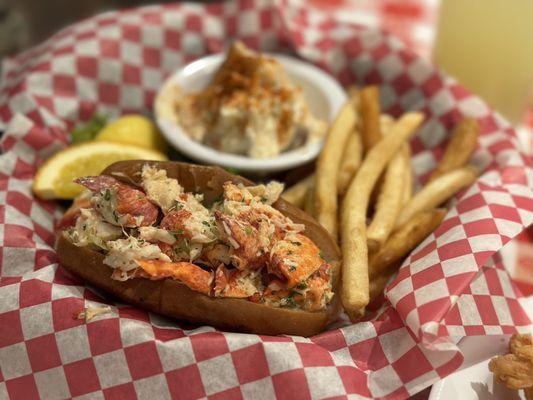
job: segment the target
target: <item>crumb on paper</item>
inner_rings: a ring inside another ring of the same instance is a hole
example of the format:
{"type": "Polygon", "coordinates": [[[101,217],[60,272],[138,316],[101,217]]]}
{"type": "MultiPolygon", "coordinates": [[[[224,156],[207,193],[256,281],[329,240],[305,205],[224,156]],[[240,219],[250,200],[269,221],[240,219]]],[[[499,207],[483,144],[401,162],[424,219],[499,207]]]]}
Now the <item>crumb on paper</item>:
{"type": "Polygon", "coordinates": [[[87,322],[91,320],[97,316],[107,314],[112,312],[110,311],[112,311],[110,306],[103,306],[101,307],[88,307],[84,308],[80,311],[77,312],[73,314],[74,319],[85,320],[85,322],[87,322]]]}

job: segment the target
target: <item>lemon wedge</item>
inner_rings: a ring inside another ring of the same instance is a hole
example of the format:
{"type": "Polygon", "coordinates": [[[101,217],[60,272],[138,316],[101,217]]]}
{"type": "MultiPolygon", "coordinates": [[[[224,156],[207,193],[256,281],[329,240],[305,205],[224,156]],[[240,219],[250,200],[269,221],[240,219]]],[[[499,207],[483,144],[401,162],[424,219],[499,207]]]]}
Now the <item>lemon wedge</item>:
{"type": "Polygon", "coordinates": [[[35,195],[42,199],[73,199],[82,192],[83,188],[72,181],[79,177],[100,174],[106,167],[117,161],[136,159],[155,160],[167,160],[166,156],[160,152],[132,145],[106,142],[90,142],[67,148],[55,154],[40,167],[34,179],[33,188],[35,195]]]}
{"type": "Polygon", "coordinates": [[[95,136],[95,141],[106,141],[131,144],[150,149],[166,152],[167,148],[166,143],[156,125],[149,119],[143,116],[131,114],[123,116],[108,124],[95,136]]]}

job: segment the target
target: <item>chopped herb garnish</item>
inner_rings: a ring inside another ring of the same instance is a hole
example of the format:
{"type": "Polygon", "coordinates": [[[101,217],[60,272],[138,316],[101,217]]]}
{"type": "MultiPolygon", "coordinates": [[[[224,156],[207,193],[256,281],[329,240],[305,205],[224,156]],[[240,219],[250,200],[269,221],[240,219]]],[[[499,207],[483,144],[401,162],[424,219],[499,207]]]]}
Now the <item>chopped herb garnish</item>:
{"type": "Polygon", "coordinates": [[[190,247],[187,239],[186,239],[181,243],[180,243],[179,247],[179,251],[182,251],[188,254],[190,250],[190,247]]]}
{"type": "Polygon", "coordinates": [[[321,250],[319,253],[320,259],[321,257],[324,261],[325,259],[324,254],[321,250]]]}
{"type": "Polygon", "coordinates": [[[104,193],[104,200],[109,201],[111,198],[111,193],[109,189],[106,189],[104,193]]]}
{"type": "Polygon", "coordinates": [[[268,198],[264,196],[262,196],[261,199],[262,202],[265,203],[268,201],[268,198]]]}
{"type": "Polygon", "coordinates": [[[172,234],[177,240],[178,236],[179,236],[184,234],[184,230],[180,229],[178,230],[169,231],[171,235],[172,234]]]}
{"type": "Polygon", "coordinates": [[[113,210],[113,212],[112,212],[115,222],[117,222],[118,224],[119,219],[118,215],[116,211],[117,210],[113,210]]]}
{"type": "Polygon", "coordinates": [[[183,208],[183,204],[177,201],[169,208],[169,211],[178,210],[182,209],[183,208]]]}
{"type": "Polygon", "coordinates": [[[283,305],[291,307],[296,307],[296,303],[294,299],[294,293],[292,293],[286,298],[285,299],[285,304],[283,305]]]}
{"type": "Polygon", "coordinates": [[[295,241],[290,242],[294,245],[299,246],[303,245],[302,244],[301,242],[295,241]]]}
{"type": "Polygon", "coordinates": [[[248,235],[250,235],[252,232],[252,228],[250,226],[246,226],[244,229],[245,233],[248,235]]]}
{"type": "Polygon", "coordinates": [[[307,284],[304,282],[302,282],[298,284],[297,287],[297,288],[302,290],[307,289],[307,284]]]}
{"type": "Polygon", "coordinates": [[[287,256],[288,254],[289,256],[294,254],[292,250],[290,250],[287,252],[287,256]]]}
{"type": "Polygon", "coordinates": [[[294,265],[290,265],[288,268],[290,272],[294,272],[296,270],[296,266],[294,265]]]}
{"type": "Polygon", "coordinates": [[[210,227],[211,226],[209,222],[204,220],[203,222],[202,220],[202,224],[208,227],[210,227]]]}

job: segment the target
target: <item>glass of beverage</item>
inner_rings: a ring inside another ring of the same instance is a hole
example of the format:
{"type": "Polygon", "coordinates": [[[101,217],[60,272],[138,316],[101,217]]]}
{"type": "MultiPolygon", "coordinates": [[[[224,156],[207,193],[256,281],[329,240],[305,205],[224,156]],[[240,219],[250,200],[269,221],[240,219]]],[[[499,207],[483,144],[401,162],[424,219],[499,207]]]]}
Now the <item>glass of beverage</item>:
{"type": "Polygon", "coordinates": [[[439,27],[433,57],[434,61],[447,72],[458,79],[460,83],[483,98],[496,110],[500,112],[513,123],[522,122],[528,104],[533,98],[533,1],[529,0],[443,0],[441,5],[439,27]]]}

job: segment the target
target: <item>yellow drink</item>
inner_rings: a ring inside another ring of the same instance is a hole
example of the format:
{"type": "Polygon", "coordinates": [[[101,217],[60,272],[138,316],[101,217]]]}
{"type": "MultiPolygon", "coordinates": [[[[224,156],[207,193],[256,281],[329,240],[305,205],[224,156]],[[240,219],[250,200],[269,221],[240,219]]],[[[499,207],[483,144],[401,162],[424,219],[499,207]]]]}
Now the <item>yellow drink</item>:
{"type": "Polygon", "coordinates": [[[528,98],[533,92],[533,0],[443,0],[441,6],[439,26],[434,53],[434,61],[447,72],[458,79],[463,85],[486,100],[494,108],[514,123],[522,121],[528,98]]]}

